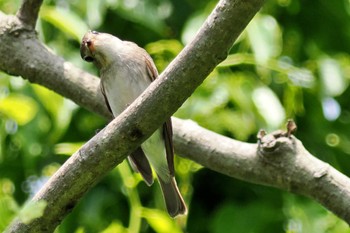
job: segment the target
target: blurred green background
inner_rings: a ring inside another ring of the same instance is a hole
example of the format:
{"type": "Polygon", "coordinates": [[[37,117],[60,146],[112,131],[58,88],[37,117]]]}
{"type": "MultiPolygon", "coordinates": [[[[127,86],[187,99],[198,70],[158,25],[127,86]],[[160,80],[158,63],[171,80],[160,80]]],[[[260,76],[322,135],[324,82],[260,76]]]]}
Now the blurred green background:
{"type": "MultiPolygon", "coordinates": [[[[287,118],[294,118],[298,126],[297,136],[311,153],[330,164],[346,175],[350,175],[350,91],[348,87],[350,75],[350,0],[268,0],[261,11],[253,20],[232,48],[230,56],[212,72],[206,80],[177,112],[175,116],[196,121],[202,126],[235,139],[255,143],[258,130],[263,128],[269,131],[283,128],[287,118]]],[[[138,175],[132,173],[126,162],[118,166],[84,197],[78,205],[56,230],[57,233],[167,232],[212,232],[263,233],[268,232],[305,233],[339,233],[350,232],[346,224],[312,200],[275,189],[247,183],[227,177],[204,168],[190,161],[176,157],[176,166],[178,184],[189,206],[189,215],[173,220],[166,214],[158,184],[149,189],[138,175]]],[[[19,212],[20,208],[65,161],[68,157],[107,123],[104,119],[79,107],[70,101],[40,86],[31,84],[19,77],[12,77],[0,72],[0,232],[4,229],[16,214],[29,218],[41,213],[39,208],[19,212]]],[[[71,0],[45,1],[41,9],[37,28],[39,38],[57,54],[87,71],[97,74],[93,66],[82,61],[79,54],[79,44],[82,36],[89,29],[111,33],[123,39],[136,42],[151,54],[160,73],[191,39],[217,2],[209,0],[71,0]]],[[[7,1],[0,0],[0,9],[7,14],[14,14],[20,5],[20,0],[7,1]]]]}

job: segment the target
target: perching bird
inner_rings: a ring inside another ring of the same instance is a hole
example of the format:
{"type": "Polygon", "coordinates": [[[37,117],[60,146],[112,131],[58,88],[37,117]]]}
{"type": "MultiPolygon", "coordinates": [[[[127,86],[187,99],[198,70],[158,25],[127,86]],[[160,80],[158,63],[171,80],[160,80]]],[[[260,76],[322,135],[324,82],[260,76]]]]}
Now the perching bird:
{"type": "MultiPolygon", "coordinates": [[[[148,53],[134,43],[122,40],[110,34],[93,31],[89,31],[83,36],[80,52],[83,59],[88,62],[93,62],[99,70],[101,79],[100,86],[108,107],[115,117],[117,116],[143,92],[158,75],[157,69],[148,53]]],[[[180,214],[185,214],[187,210],[186,206],[177,186],[174,176],[174,157],[172,139],[172,128],[170,118],[148,139],[133,153],[128,157],[132,167],[143,176],[146,183],[150,186],[153,182],[152,171],[149,162],[156,172],[163,194],[167,210],[170,216],[174,217],[180,214]]]]}

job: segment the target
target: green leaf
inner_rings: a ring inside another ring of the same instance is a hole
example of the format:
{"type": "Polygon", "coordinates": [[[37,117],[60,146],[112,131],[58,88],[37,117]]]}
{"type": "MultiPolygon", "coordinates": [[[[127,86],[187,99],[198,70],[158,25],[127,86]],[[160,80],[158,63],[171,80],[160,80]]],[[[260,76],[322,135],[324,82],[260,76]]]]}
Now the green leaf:
{"type": "Polygon", "coordinates": [[[306,202],[303,200],[290,194],[286,194],[285,198],[283,211],[287,218],[285,226],[286,232],[289,233],[303,232],[312,233],[318,233],[322,232],[327,233],[350,233],[349,226],[345,222],[341,220],[332,213],[323,208],[320,208],[319,204],[312,202],[306,202]]]}
{"type": "Polygon", "coordinates": [[[40,17],[44,20],[50,23],[73,38],[79,42],[83,36],[89,29],[85,22],[76,14],[72,11],[66,10],[59,7],[55,7],[45,6],[45,5],[41,7],[40,13],[40,17]]]}
{"type": "Polygon", "coordinates": [[[58,115],[59,109],[62,107],[63,103],[63,97],[48,89],[40,85],[34,84],[33,83],[32,87],[35,93],[40,100],[40,101],[44,106],[45,108],[53,117],[58,115]]]}
{"type": "Polygon", "coordinates": [[[117,3],[111,6],[117,11],[118,15],[128,20],[144,26],[160,34],[165,31],[167,27],[164,21],[164,12],[167,12],[170,4],[165,1],[160,1],[159,6],[161,10],[157,9],[151,1],[117,1],[117,3]]]}
{"type": "Polygon", "coordinates": [[[278,56],[281,52],[282,44],[282,34],[278,24],[276,20],[271,16],[258,14],[247,27],[248,37],[252,47],[256,61],[261,64],[265,64],[270,58],[278,56]]]}
{"type": "Polygon", "coordinates": [[[184,44],[187,44],[191,42],[191,41],[194,37],[201,26],[205,20],[207,15],[204,13],[200,14],[197,14],[193,16],[188,20],[187,20],[182,33],[181,39],[184,44]]]}
{"type": "Polygon", "coordinates": [[[1,215],[0,222],[0,232],[2,232],[6,227],[17,212],[19,208],[17,203],[13,197],[14,196],[0,194],[0,217],[1,215]]]}
{"type": "Polygon", "coordinates": [[[113,222],[105,229],[100,233],[126,233],[129,231],[119,222],[113,221],[115,222],[113,222]]]}
{"type": "Polygon", "coordinates": [[[69,156],[76,152],[79,148],[81,148],[84,143],[85,142],[77,142],[75,143],[60,143],[55,145],[54,150],[56,154],[64,155],[68,155],[69,156]]]}
{"type": "Polygon", "coordinates": [[[322,83],[324,94],[327,96],[337,96],[343,93],[348,86],[348,83],[342,73],[341,67],[338,61],[334,59],[330,58],[322,58],[319,62],[320,75],[322,83]]]}
{"type": "Polygon", "coordinates": [[[50,113],[50,115],[54,120],[55,126],[53,130],[50,135],[50,138],[54,141],[62,135],[70,124],[72,115],[72,111],[77,107],[72,101],[65,99],[61,96],[54,92],[42,86],[33,84],[32,87],[36,95],[40,100],[40,101],[44,106],[46,110],[50,113]]]}
{"type": "Polygon", "coordinates": [[[260,114],[265,120],[269,128],[270,129],[274,130],[280,127],[283,123],[285,119],[286,116],[285,111],[277,96],[270,88],[263,86],[262,87],[255,89],[252,96],[253,101],[255,104],[257,109],[260,114]]]}
{"type": "Polygon", "coordinates": [[[36,102],[31,98],[20,94],[11,94],[4,98],[5,99],[0,100],[0,112],[6,116],[16,121],[18,125],[24,125],[26,124],[34,118],[38,111],[38,107],[36,102]]]}
{"type": "MultiPolygon", "coordinates": [[[[86,232],[83,227],[79,227],[77,230],[76,229],[74,233],[85,233],[86,232]]],[[[54,232],[56,233],[56,231],[54,232]]]]}
{"type": "Polygon", "coordinates": [[[34,202],[30,202],[26,204],[20,212],[19,215],[19,217],[23,223],[28,224],[35,219],[40,217],[43,216],[45,209],[47,205],[47,202],[43,200],[39,200],[41,201],[34,202]]]}
{"type": "Polygon", "coordinates": [[[164,212],[159,210],[153,209],[148,209],[144,208],[142,211],[142,215],[148,222],[155,232],[160,233],[166,233],[170,232],[175,233],[180,233],[182,232],[180,228],[173,219],[172,219],[164,212]]]}
{"type": "Polygon", "coordinates": [[[273,224],[281,219],[281,216],[276,215],[274,207],[265,202],[257,201],[247,204],[238,205],[234,203],[226,202],[222,206],[218,207],[212,217],[207,222],[208,227],[212,233],[231,232],[235,232],[254,233],[269,232],[269,225],[273,224]]]}
{"type": "Polygon", "coordinates": [[[155,42],[147,44],[145,47],[147,51],[152,57],[159,71],[161,71],[165,69],[168,65],[183,48],[183,45],[177,40],[160,40],[155,42]]]}
{"type": "Polygon", "coordinates": [[[105,1],[95,0],[90,0],[85,4],[86,6],[86,15],[88,23],[88,25],[92,28],[98,28],[101,24],[103,20],[103,17],[105,13],[106,9],[106,4],[103,2],[105,1]]]}

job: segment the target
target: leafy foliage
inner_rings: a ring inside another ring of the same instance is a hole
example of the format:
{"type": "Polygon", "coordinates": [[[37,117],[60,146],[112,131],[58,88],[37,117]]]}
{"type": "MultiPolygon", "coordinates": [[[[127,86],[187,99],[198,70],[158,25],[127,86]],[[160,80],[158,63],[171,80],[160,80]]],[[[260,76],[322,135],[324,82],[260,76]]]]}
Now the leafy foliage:
{"type": "MultiPolygon", "coordinates": [[[[271,131],[282,127],[287,118],[294,118],[298,125],[297,137],[302,140],[308,150],[344,173],[350,175],[350,125],[349,80],[350,55],[349,12],[350,2],[345,0],[333,1],[269,0],[234,45],[228,58],[220,64],[178,111],[175,115],[181,118],[190,118],[207,128],[236,139],[252,142],[256,141],[256,133],[261,127],[271,131]]],[[[158,184],[149,189],[141,180],[140,176],[132,173],[127,163],[121,164],[89,192],[55,232],[183,232],[284,232],[289,233],[314,232],[341,233],[350,232],[345,223],[313,201],[274,189],[241,182],[210,171],[190,161],[176,157],[176,166],[179,186],[189,206],[189,215],[172,220],[165,212],[158,184]]],[[[105,120],[77,106],[73,103],[42,87],[28,83],[20,78],[0,73],[0,230],[4,229],[15,215],[30,217],[41,213],[39,208],[27,216],[20,208],[64,162],[80,146],[106,124],[105,120]]],[[[40,39],[59,55],[90,72],[96,73],[95,69],[81,60],[78,51],[81,37],[89,28],[114,34],[124,39],[133,41],[146,48],[154,59],[159,71],[163,70],[190,40],[217,1],[181,0],[126,1],[108,0],[57,1],[47,0],[42,7],[37,28],[40,39]]],[[[14,14],[21,2],[0,0],[0,7],[5,13],[14,14]]]]}

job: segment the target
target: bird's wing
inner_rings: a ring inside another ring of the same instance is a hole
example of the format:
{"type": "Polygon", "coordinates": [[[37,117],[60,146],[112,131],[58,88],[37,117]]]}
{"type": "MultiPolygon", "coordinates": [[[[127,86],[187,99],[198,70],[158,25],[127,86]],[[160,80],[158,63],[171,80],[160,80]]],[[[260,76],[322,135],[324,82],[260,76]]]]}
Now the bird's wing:
{"type": "Polygon", "coordinates": [[[158,76],[158,72],[153,62],[151,57],[150,56],[145,50],[144,53],[144,60],[145,60],[148,73],[151,80],[152,81],[154,81],[158,76]]]}
{"type": "Polygon", "coordinates": [[[103,83],[104,82],[100,81],[100,89],[104,98],[105,103],[109,111],[113,114],[113,113],[109,104],[106,94],[104,88],[103,83]]]}
{"type": "Polygon", "coordinates": [[[152,170],[148,161],[141,147],[138,147],[137,149],[128,156],[129,163],[130,163],[132,167],[135,172],[139,172],[148,186],[151,186],[153,183],[153,177],[152,170]]]}
{"type": "MultiPolygon", "coordinates": [[[[148,186],[149,184],[149,186],[153,184],[153,179],[152,170],[148,161],[141,147],[138,147],[135,151],[131,153],[128,157],[129,162],[135,172],[139,172],[145,181],[148,186]]],[[[110,106],[104,89],[103,82],[100,82],[100,87],[106,104],[108,109],[112,113],[111,107],[110,106]]]]}
{"type": "Polygon", "coordinates": [[[163,135],[165,146],[167,157],[168,167],[171,175],[173,176],[175,175],[174,162],[174,154],[172,136],[172,129],[171,118],[169,118],[163,125],[163,135]]]}
{"type": "MultiPolygon", "coordinates": [[[[163,125],[163,132],[162,132],[165,145],[168,167],[171,175],[174,176],[175,172],[174,165],[174,154],[172,136],[173,135],[172,128],[171,118],[169,118],[163,125]]],[[[153,81],[158,77],[158,73],[156,68],[150,56],[146,53],[145,56],[145,60],[147,68],[147,70],[151,79],[151,81],[153,81]]]]}

